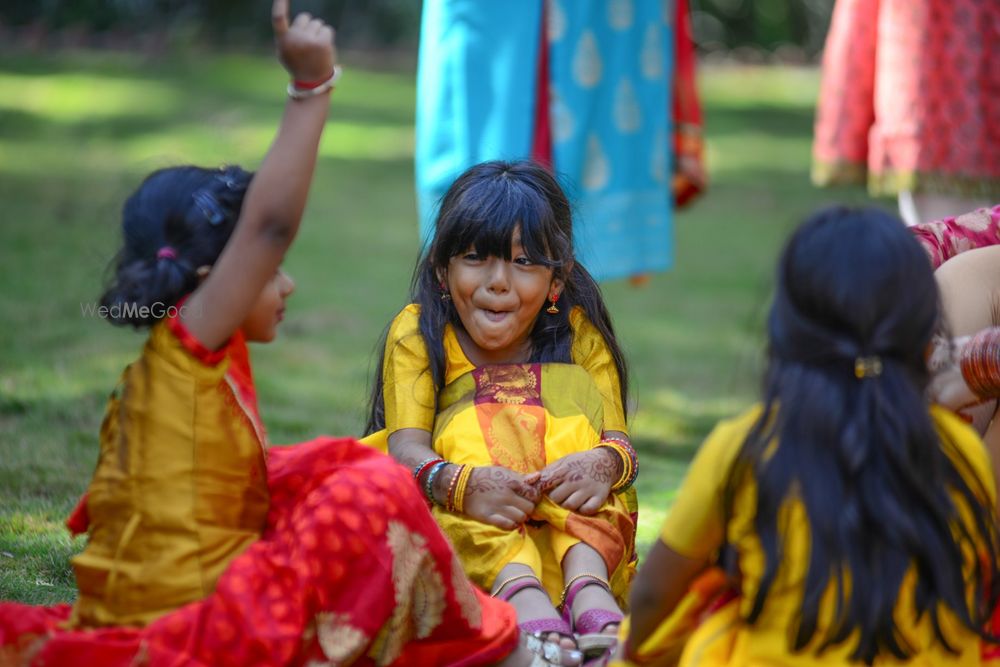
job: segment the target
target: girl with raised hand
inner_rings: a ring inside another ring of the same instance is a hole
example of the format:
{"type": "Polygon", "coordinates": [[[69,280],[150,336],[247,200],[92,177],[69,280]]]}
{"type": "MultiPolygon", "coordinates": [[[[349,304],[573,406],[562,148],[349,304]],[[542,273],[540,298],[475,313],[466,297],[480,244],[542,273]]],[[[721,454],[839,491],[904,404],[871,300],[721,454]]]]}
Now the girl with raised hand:
{"type": "Polygon", "coordinates": [[[981,641],[1000,592],[994,480],[984,444],[962,418],[927,401],[929,345],[940,319],[938,292],[926,254],[902,224],[880,211],[833,208],[816,213],[792,235],[778,264],[776,294],[768,321],[769,359],[761,405],[716,426],[694,459],[656,543],[644,561],[630,594],[631,615],[624,633],[624,657],[630,664],[659,664],[680,654],[680,665],[834,665],[869,664],[980,665],[981,641]],[[728,581],[711,564],[721,562],[737,592],[727,604],[710,594],[728,581]],[[683,647],[676,645],[698,613],[709,611],[683,647]]]}
{"type": "Polygon", "coordinates": [[[112,323],[150,329],[140,358],[126,369],[108,404],[101,432],[99,461],[87,493],[70,523],[90,536],[85,550],[72,560],[80,593],[75,604],[44,608],[0,603],[0,665],[200,665],[413,664],[570,664],[580,659],[533,639],[520,643],[513,608],[476,591],[463,573],[445,537],[424,507],[407,471],[387,457],[351,440],[318,439],[292,447],[269,447],[258,411],[246,341],[272,341],[294,283],[279,267],[299,228],[337,68],[330,27],[304,13],[289,24],[287,0],[274,0],[273,19],[279,57],[290,74],[289,99],[278,133],[258,172],[177,167],[153,172],[127,201],[123,213],[124,244],[102,304],[112,323]]]}
{"type": "Polygon", "coordinates": [[[580,649],[600,652],[614,642],[623,597],[632,573],[635,501],[630,489],[638,468],[625,422],[626,368],[597,284],[574,257],[570,205],[551,173],[533,162],[496,162],[479,163],[460,176],[443,197],[431,246],[416,268],[410,304],[395,317],[388,330],[372,398],[368,441],[384,447],[412,472],[473,582],[516,606],[522,629],[570,647],[578,635],[580,649]]]}

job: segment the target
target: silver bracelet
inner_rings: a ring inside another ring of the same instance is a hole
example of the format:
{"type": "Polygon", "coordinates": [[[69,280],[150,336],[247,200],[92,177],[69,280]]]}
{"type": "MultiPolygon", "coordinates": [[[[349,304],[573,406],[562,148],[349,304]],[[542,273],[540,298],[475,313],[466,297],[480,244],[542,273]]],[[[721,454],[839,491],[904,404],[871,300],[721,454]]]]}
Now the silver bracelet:
{"type": "Polygon", "coordinates": [[[342,70],[339,65],[335,65],[332,76],[324,82],[313,88],[302,89],[295,86],[294,82],[289,83],[287,89],[288,96],[292,99],[299,100],[306,99],[323,94],[333,89],[335,84],[341,76],[342,70]]]}

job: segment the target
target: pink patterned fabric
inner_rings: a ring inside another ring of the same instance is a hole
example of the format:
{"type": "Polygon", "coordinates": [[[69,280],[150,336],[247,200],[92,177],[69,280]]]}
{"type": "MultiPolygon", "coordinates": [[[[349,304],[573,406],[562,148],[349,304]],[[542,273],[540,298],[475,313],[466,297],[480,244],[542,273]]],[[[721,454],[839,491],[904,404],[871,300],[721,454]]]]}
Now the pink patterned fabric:
{"type": "Polygon", "coordinates": [[[900,190],[1000,200],[1000,66],[996,60],[1000,41],[1000,3],[995,0],[837,0],[823,59],[823,76],[816,117],[813,179],[819,185],[866,182],[874,194],[896,195],[900,190]]]}
{"type": "Polygon", "coordinates": [[[996,205],[991,208],[982,208],[959,216],[917,225],[910,228],[927,251],[935,269],[952,257],[967,250],[992,245],[1000,244],[1000,205],[996,205]]]}

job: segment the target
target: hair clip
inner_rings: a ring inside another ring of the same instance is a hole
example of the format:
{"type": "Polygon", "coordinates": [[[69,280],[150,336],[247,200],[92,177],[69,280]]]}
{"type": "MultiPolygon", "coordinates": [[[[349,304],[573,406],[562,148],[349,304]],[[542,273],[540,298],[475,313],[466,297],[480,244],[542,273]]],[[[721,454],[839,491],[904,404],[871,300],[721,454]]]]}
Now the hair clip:
{"type": "Polygon", "coordinates": [[[211,193],[204,189],[195,192],[192,196],[196,204],[211,225],[220,225],[226,218],[225,213],[217,200],[211,193]]]}
{"type": "Polygon", "coordinates": [[[881,376],[883,368],[881,357],[875,356],[869,356],[867,357],[856,357],[855,362],[854,371],[856,378],[861,379],[881,376]]]}

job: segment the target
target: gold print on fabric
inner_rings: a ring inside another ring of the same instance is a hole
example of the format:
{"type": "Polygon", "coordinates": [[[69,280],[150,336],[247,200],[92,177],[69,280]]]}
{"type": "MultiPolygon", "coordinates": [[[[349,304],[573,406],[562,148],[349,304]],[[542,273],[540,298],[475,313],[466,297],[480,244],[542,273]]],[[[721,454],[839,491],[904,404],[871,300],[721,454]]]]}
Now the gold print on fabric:
{"type": "Polygon", "coordinates": [[[452,557],[452,579],[451,583],[463,617],[471,629],[478,629],[481,625],[481,607],[472,587],[457,556],[452,557]]]}
{"type": "Polygon", "coordinates": [[[543,443],[544,433],[544,423],[537,411],[529,407],[524,408],[505,405],[500,411],[492,416],[486,435],[486,443],[494,463],[518,472],[526,473],[542,469],[545,464],[545,455],[543,443]]]}
{"type": "Polygon", "coordinates": [[[324,655],[330,659],[332,665],[343,665],[350,664],[363,650],[369,641],[366,635],[359,629],[349,625],[350,615],[343,613],[331,613],[323,612],[316,615],[316,626],[317,638],[324,655]]]}
{"type": "Polygon", "coordinates": [[[482,397],[489,397],[499,403],[520,405],[529,400],[537,401],[540,397],[537,377],[531,370],[531,365],[501,365],[483,367],[476,377],[477,387],[477,394],[482,397]]]}
{"type": "Polygon", "coordinates": [[[405,645],[414,637],[421,639],[428,637],[441,623],[446,603],[443,580],[427,548],[426,539],[418,533],[409,531],[406,526],[397,521],[389,521],[386,533],[388,544],[393,555],[393,582],[395,597],[395,606],[392,616],[379,632],[369,654],[379,666],[387,665],[399,658],[405,645]]]}

